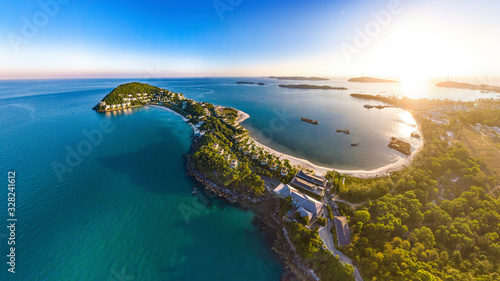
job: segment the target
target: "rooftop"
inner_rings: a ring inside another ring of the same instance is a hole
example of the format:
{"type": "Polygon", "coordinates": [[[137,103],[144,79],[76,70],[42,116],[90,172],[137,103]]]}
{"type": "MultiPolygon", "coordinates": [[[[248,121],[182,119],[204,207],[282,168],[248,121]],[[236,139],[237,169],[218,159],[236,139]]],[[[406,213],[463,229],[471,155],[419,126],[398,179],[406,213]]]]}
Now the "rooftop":
{"type": "Polygon", "coordinates": [[[320,186],[325,188],[327,181],[325,178],[317,176],[313,174],[303,170],[300,170],[297,174],[296,176],[301,178],[302,179],[320,186]]]}

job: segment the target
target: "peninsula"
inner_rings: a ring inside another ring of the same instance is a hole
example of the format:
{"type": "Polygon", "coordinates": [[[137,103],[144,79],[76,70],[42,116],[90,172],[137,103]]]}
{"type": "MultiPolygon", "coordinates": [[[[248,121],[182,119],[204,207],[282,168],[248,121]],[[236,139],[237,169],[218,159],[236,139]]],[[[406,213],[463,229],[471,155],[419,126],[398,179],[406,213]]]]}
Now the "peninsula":
{"type": "Polygon", "coordinates": [[[372,77],[358,77],[356,78],[352,78],[347,81],[349,82],[353,82],[370,83],[396,83],[399,81],[385,79],[381,79],[372,77]]]}
{"type": "Polygon", "coordinates": [[[287,80],[312,81],[324,81],[329,80],[328,78],[316,77],[312,77],[294,76],[269,76],[268,78],[278,79],[279,80],[287,80]]]}
{"type": "MultiPolygon", "coordinates": [[[[286,270],[301,280],[331,280],[331,276],[335,276],[337,280],[354,280],[352,261],[346,264],[341,263],[334,254],[335,250],[325,248],[318,230],[328,225],[325,203],[328,195],[327,189],[331,186],[324,176],[315,175],[306,169],[266,149],[250,137],[248,131],[239,124],[247,115],[233,108],[220,106],[185,98],[181,94],[140,83],[122,84],[109,94],[93,108],[99,112],[122,109],[132,106],[154,106],[170,110],[179,115],[192,127],[194,132],[191,150],[187,156],[187,173],[205,186],[204,192],[212,192],[233,203],[254,211],[270,236],[274,237],[273,248],[286,265],[286,270]],[[137,98],[129,102],[128,98],[137,98]]],[[[324,230],[330,232],[331,226],[324,230]]]]}
{"type": "Polygon", "coordinates": [[[496,86],[492,86],[484,84],[478,85],[471,84],[452,81],[447,81],[443,82],[440,82],[436,84],[437,87],[452,88],[457,89],[461,89],[478,90],[484,92],[493,92],[500,93],[500,87],[496,86]]]}
{"type": "Polygon", "coordinates": [[[282,84],[278,86],[284,88],[303,89],[313,89],[332,90],[346,90],[348,89],[344,87],[340,87],[322,86],[317,85],[301,84],[294,84],[286,85],[282,84]]]}

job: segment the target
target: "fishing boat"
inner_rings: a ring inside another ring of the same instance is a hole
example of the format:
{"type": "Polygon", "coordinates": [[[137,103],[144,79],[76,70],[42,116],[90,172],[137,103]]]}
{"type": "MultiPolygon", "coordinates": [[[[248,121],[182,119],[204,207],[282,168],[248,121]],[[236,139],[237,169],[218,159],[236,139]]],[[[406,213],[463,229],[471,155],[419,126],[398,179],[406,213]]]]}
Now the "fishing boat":
{"type": "Polygon", "coordinates": [[[319,121],[317,120],[308,119],[308,118],[301,117],[301,121],[306,122],[310,124],[317,125],[319,124],[319,121]]]}

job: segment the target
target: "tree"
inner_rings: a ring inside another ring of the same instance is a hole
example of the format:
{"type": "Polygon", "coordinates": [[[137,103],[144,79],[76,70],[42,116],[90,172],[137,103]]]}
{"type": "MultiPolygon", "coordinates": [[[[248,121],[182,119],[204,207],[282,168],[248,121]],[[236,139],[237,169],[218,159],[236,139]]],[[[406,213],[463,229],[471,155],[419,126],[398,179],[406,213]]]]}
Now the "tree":
{"type": "Polygon", "coordinates": [[[359,210],[361,211],[356,211],[354,214],[354,221],[356,222],[360,222],[364,224],[368,223],[370,219],[370,214],[368,211],[364,210],[359,210]]]}

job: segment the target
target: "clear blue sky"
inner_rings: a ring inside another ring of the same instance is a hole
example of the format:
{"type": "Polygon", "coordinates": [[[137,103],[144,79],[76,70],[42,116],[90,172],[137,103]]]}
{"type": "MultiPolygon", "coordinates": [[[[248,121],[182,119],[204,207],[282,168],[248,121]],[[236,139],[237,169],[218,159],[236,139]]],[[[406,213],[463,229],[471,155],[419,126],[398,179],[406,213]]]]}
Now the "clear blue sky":
{"type": "Polygon", "coordinates": [[[67,77],[125,77],[142,76],[146,73],[159,76],[224,76],[295,75],[347,75],[364,71],[379,72],[384,75],[394,75],[389,68],[376,69],[377,57],[388,56],[383,51],[399,48],[396,42],[401,34],[418,29],[418,41],[440,39],[439,45],[459,46],[453,56],[471,55],[465,66],[491,73],[486,58],[470,54],[472,50],[498,57],[493,51],[500,48],[498,41],[500,21],[494,12],[500,10],[499,1],[485,0],[479,5],[463,0],[444,0],[437,4],[426,0],[400,0],[398,12],[391,15],[390,22],[372,37],[366,47],[355,46],[356,28],[364,30],[369,22],[375,20],[373,13],[388,9],[388,0],[363,1],[357,0],[344,1],[326,0],[298,1],[221,0],[153,1],[109,1],[41,0],[42,3],[52,3],[47,11],[36,1],[22,1],[4,0],[0,14],[0,28],[3,39],[0,43],[0,78],[67,77]],[[349,55],[342,48],[345,44],[355,47],[360,51],[349,55]],[[462,37],[474,38],[479,44],[472,45],[462,37]],[[52,12],[56,2],[58,11],[52,12]],[[25,26],[36,26],[36,31],[25,26]]]}

